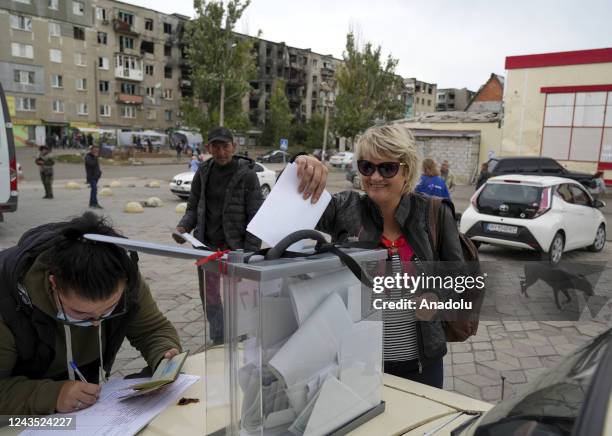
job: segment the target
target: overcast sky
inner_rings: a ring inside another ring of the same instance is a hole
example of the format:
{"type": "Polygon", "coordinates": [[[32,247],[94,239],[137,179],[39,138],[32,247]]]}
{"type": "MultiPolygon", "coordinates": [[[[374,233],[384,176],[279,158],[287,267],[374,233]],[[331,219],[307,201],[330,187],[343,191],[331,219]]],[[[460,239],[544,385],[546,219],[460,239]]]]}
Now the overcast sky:
{"type": "MultiPolygon", "coordinates": [[[[390,53],[400,61],[396,72],[405,77],[416,77],[420,80],[436,83],[439,88],[455,87],[475,90],[488,79],[490,73],[504,74],[505,56],[572,50],[612,47],[612,0],[345,0],[252,0],[236,30],[253,36],[261,29],[263,38],[301,48],[310,48],[316,52],[341,58],[349,28],[357,30],[362,41],[369,41],[382,46],[385,55],[390,53]]],[[[189,16],[194,16],[193,2],[189,0],[125,0],[131,3],[155,9],[167,13],[177,12],[189,16]]]]}

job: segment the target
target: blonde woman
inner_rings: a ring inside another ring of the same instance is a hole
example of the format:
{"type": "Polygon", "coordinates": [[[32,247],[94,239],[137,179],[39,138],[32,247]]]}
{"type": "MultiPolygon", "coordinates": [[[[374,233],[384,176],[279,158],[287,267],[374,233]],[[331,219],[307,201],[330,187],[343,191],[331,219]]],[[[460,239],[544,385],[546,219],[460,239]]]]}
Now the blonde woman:
{"type": "MultiPolygon", "coordinates": [[[[429,201],[426,196],[412,192],[419,176],[420,160],[414,139],[408,130],[397,125],[386,125],[369,128],[360,138],[356,146],[357,165],[365,195],[352,191],[346,191],[335,194],[318,225],[318,229],[330,234],[333,241],[341,241],[349,237],[356,237],[361,241],[375,242],[388,249],[387,274],[400,273],[410,268],[413,261],[424,262],[438,260],[464,262],[458,234],[452,211],[446,203],[442,205],[438,226],[441,240],[438,253],[433,252],[428,234],[428,211],[429,201]]],[[[444,331],[440,320],[426,321],[416,320],[414,311],[395,311],[383,311],[385,372],[440,388],[443,383],[443,368],[442,359],[447,351],[444,331]]],[[[306,199],[312,195],[313,203],[317,201],[326,182],[327,170],[315,157],[301,155],[295,159],[301,184],[300,189],[306,199]]],[[[403,290],[391,289],[385,297],[392,300],[403,297],[403,290]]]]}
{"type": "Polygon", "coordinates": [[[440,175],[437,165],[433,159],[428,158],[423,160],[422,169],[423,173],[419,182],[414,191],[430,196],[434,196],[449,199],[450,201],[450,194],[446,185],[446,184],[440,175]]]}

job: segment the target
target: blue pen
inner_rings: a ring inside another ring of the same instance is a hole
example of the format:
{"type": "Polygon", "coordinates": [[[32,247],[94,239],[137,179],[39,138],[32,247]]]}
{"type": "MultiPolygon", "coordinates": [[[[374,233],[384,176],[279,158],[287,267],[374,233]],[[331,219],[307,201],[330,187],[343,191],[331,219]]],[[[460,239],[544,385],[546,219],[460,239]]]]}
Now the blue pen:
{"type": "Polygon", "coordinates": [[[83,383],[88,383],[84,376],[83,375],[74,362],[75,361],[70,361],[70,365],[75,372],[83,383]]]}

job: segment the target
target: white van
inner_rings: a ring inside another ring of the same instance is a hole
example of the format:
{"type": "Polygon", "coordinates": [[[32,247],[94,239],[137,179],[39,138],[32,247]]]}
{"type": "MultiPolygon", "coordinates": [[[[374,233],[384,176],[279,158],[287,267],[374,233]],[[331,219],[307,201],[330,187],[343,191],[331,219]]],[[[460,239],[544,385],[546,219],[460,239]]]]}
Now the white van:
{"type": "Polygon", "coordinates": [[[6,99],[1,83],[0,86],[0,223],[4,220],[3,213],[16,211],[17,207],[18,193],[17,186],[18,176],[14,142],[13,131],[6,99]]]}

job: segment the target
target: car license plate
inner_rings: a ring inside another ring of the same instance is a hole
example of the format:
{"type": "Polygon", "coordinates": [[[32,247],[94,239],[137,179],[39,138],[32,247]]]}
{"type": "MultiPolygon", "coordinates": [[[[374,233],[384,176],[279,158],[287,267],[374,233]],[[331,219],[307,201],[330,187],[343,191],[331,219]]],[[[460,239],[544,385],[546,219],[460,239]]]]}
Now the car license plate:
{"type": "Polygon", "coordinates": [[[486,230],[491,232],[495,232],[511,234],[516,234],[518,233],[518,229],[516,226],[512,226],[499,224],[496,224],[490,223],[486,225],[486,230]]]}

